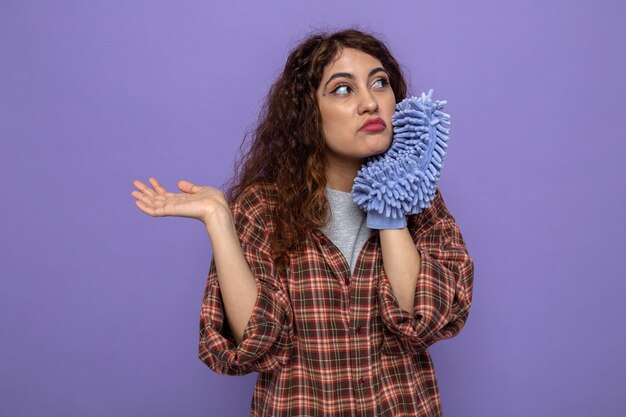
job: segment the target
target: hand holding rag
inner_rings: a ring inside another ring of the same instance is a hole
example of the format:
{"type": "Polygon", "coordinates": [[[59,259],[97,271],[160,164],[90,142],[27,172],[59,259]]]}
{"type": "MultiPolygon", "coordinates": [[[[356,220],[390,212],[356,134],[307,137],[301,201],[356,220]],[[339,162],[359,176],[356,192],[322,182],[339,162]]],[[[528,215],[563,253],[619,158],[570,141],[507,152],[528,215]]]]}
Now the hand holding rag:
{"type": "Polygon", "coordinates": [[[358,173],[352,188],[353,201],[367,213],[366,226],[373,229],[385,229],[402,228],[406,226],[406,215],[418,213],[429,207],[434,197],[445,157],[449,132],[450,116],[442,111],[446,101],[432,101],[433,90],[431,88],[427,94],[423,93],[418,97],[406,98],[396,105],[396,110],[392,118],[394,129],[392,144],[386,152],[372,157],[362,166],[358,173]]]}

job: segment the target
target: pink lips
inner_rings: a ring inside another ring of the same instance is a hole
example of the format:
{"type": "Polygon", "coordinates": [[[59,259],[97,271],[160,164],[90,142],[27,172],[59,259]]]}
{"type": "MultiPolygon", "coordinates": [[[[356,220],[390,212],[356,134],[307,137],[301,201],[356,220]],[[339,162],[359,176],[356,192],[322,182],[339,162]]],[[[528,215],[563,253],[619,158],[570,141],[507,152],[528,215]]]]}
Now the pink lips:
{"type": "Polygon", "coordinates": [[[380,118],[370,118],[372,119],[368,119],[360,129],[360,130],[370,132],[377,132],[381,131],[385,129],[385,125],[384,121],[380,118]]]}
{"type": "Polygon", "coordinates": [[[385,125],[381,124],[369,124],[362,128],[361,130],[371,132],[376,132],[381,131],[385,129],[385,125]]]}

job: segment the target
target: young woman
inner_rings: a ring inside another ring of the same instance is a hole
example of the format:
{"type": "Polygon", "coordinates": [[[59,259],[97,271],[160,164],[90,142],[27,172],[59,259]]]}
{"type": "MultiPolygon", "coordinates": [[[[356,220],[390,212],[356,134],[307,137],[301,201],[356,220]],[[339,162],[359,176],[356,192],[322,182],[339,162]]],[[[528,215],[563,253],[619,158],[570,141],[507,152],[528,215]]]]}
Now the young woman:
{"type": "Polygon", "coordinates": [[[406,227],[394,229],[368,229],[363,211],[353,202],[351,190],[359,168],[372,156],[385,152],[392,143],[394,105],[406,97],[406,85],[401,69],[384,44],[371,35],[352,29],[329,34],[315,34],[305,39],[290,53],[283,71],[270,90],[250,148],[238,164],[226,195],[216,188],[179,181],[180,194],[168,192],[152,177],[151,188],[136,180],[134,195],[138,208],[152,216],[183,216],[203,221],[214,249],[201,311],[199,357],[210,369],[222,374],[237,375],[259,372],[252,400],[251,416],[442,416],[436,375],[427,348],[438,340],[454,337],[466,323],[471,305],[474,267],[459,229],[438,188],[431,206],[418,214],[406,215],[406,227]]]}

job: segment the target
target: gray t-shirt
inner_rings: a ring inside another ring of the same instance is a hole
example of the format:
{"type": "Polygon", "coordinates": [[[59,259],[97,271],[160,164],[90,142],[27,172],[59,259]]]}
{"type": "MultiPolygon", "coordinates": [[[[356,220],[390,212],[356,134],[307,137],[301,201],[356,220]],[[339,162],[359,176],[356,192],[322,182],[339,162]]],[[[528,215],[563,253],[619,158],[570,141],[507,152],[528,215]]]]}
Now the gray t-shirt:
{"type": "Polygon", "coordinates": [[[327,237],[340,249],[350,266],[351,271],[353,272],[360,252],[364,244],[371,235],[372,230],[366,226],[365,217],[365,212],[356,205],[353,200],[352,193],[326,188],[326,195],[328,199],[331,211],[330,219],[328,223],[322,230],[327,237]]]}

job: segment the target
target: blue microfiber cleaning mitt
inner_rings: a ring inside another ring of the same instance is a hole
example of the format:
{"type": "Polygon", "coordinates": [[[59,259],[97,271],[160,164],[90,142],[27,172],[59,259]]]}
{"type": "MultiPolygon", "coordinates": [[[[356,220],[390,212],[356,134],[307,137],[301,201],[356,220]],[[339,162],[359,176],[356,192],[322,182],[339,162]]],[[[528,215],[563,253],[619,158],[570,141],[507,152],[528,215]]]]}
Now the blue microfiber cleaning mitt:
{"type": "Polygon", "coordinates": [[[422,92],[421,97],[406,98],[396,105],[396,110],[392,118],[394,132],[392,144],[386,152],[369,158],[359,171],[352,188],[353,201],[367,213],[366,226],[373,229],[385,229],[402,228],[406,226],[406,215],[418,213],[429,207],[434,197],[445,157],[449,130],[450,116],[442,111],[446,101],[432,101],[433,90],[430,89],[427,95],[422,92]]]}

